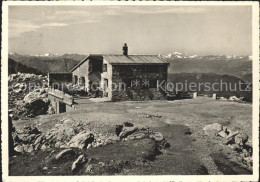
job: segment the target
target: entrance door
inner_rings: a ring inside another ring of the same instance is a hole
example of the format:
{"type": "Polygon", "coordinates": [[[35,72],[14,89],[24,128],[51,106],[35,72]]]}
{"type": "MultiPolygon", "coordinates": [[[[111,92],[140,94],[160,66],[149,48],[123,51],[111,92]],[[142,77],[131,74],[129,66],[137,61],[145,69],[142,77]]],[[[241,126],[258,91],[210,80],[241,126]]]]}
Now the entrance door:
{"type": "Polygon", "coordinates": [[[59,102],[59,113],[67,112],[66,111],[66,104],[62,102],[59,102]]]}

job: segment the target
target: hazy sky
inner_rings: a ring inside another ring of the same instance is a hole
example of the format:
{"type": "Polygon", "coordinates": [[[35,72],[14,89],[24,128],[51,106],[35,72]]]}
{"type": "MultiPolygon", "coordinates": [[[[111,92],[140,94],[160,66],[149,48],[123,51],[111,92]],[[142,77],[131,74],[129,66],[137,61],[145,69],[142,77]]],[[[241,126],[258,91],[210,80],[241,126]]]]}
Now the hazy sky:
{"type": "Polygon", "coordinates": [[[49,52],[62,54],[67,53],[75,53],[86,54],[93,53],[116,54],[122,54],[122,45],[126,42],[129,47],[129,54],[147,54],[168,53],[178,51],[189,55],[194,54],[202,55],[215,54],[221,54],[251,55],[252,47],[252,11],[250,6],[188,6],[93,6],[9,6],[9,51],[25,54],[40,54],[49,52]]]}

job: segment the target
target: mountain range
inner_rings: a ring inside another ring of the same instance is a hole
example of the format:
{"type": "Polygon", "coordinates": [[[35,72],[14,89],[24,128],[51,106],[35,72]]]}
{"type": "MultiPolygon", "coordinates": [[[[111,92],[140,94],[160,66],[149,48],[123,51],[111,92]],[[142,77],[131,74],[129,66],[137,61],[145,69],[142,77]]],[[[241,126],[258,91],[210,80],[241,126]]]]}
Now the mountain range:
{"type": "MultiPolygon", "coordinates": [[[[202,56],[194,55],[188,56],[178,52],[173,52],[175,53],[157,55],[167,62],[171,64],[168,70],[169,74],[176,73],[213,73],[221,75],[229,75],[234,76],[246,81],[252,81],[252,61],[250,56],[235,56],[237,55],[227,56],[214,55],[202,56]]],[[[45,75],[49,72],[66,72],[70,71],[73,67],[86,57],[86,55],[78,54],[67,54],[61,55],[49,53],[36,55],[22,55],[15,53],[9,53],[9,58],[28,67],[34,69],[39,70],[45,75]]]]}
{"type": "Polygon", "coordinates": [[[84,58],[86,57],[85,55],[75,54],[67,54],[54,56],[52,56],[56,54],[43,54],[47,56],[24,55],[22,55],[15,53],[11,53],[13,54],[9,54],[9,59],[11,59],[28,67],[39,70],[41,71],[43,75],[47,75],[47,73],[52,72],[68,72],[77,64],[84,58]]]}
{"type": "Polygon", "coordinates": [[[189,59],[194,60],[194,61],[207,59],[208,60],[243,60],[248,61],[252,60],[252,56],[236,55],[213,55],[199,56],[195,54],[193,55],[188,55],[178,52],[172,52],[174,53],[163,54],[159,54],[158,56],[163,59],[189,59]]]}
{"type": "MultiPolygon", "coordinates": [[[[252,82],[252,62],[249,56],[211,56],[199,56],[195,55],[189,56],[183,56],[183,54],[175,52],[174,54],[158,55],[164,60],[170,64],[168,71],[168,81],[175,83],[181,82],[182,84],[196,82],[204,83],[208,82],[212,84],[221,80],[228,83],[252,82]]],[[[68,54],[60,55],[54,54],[32,55],[22,55],[15,53],[9,54],[8,64],[9,74],[20,72],[46,75],[50,72],[68,72],[77,64],[86,57],[86,55],[76,54],[68,54]]],[[[231,96],[244,97],[248,101],[252,100],[252,92],[236,91],[220,91],[216,94],[227,98],[231,96]]],[[[202,91],[198,91],[199,94],[211,95],[214,91],[210,90],[205,92],[203,88],[202,91]]]]}

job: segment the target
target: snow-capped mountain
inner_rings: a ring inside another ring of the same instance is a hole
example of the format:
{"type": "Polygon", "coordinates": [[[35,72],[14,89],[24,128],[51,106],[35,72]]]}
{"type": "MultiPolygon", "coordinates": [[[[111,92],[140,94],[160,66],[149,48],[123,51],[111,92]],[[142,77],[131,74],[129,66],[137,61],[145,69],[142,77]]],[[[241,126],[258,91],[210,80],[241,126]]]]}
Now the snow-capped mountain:
{"type": "Polygon", "coordinates": [[[12,52],[7,53],[10,55],[16,55],[18,53],[12,52]]]}
{"type": "Polygon", "coordinates": [[[30,56],[41,57],[57,57],[60,55],[58,54],[50,53],[47,53],[43,54],[33,54],[30,56]]]}
{"type": "Polygon", "coordinates": [[[207,60],[236,60],[240,59],[247,60],[252,60],[252,56],[248,56],[232,55],[215,55],[199,56],[196,54],[192,55],[188,55],[178,52],[174,52],[172,53],[165,54],[161,54],[157,55],[161,58],[166,59],[181,59],[198,60],[204,59],[207,60]]]}
{"type": "Polygon", "coordinates": [[[191,58],[198,58],[200,56],[196,55],[192,55],[187,57],[191,58]]]}

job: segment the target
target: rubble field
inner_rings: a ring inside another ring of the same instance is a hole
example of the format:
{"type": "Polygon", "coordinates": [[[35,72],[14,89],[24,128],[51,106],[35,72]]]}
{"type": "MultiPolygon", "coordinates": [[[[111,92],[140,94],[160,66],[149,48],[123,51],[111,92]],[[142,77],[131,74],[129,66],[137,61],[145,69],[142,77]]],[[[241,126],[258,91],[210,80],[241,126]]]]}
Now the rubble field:
{"type": "Polygon", "coordinates": [[[203,175],[232,174],[252,174],[252,105],[248,103],[242,103],[227,101],[215,100],[205,97],[199,97],[194,99],[167,101],[125,102],[90,102],[81,106],[76,110],[65,113],[39,116],[12,121],[16,131],[13,134],[15,154],[9,159],[10,175],[147,175],[151,174],[158,175],[191,175],[199,174],[203,175]]]}
{"type": "Polygon", "coordinates": [[[51,105],[48,96],[47,91],[48,87],[47,82],[47,77],[45,76],[26,73],[19,73],[17,74],[12,74],[8,76],[8,106],[9,110],[8,111],[11,116],[13,120],[29,118],[35,117],[35,116],[49,113],[53,113],[51,105]]]}

